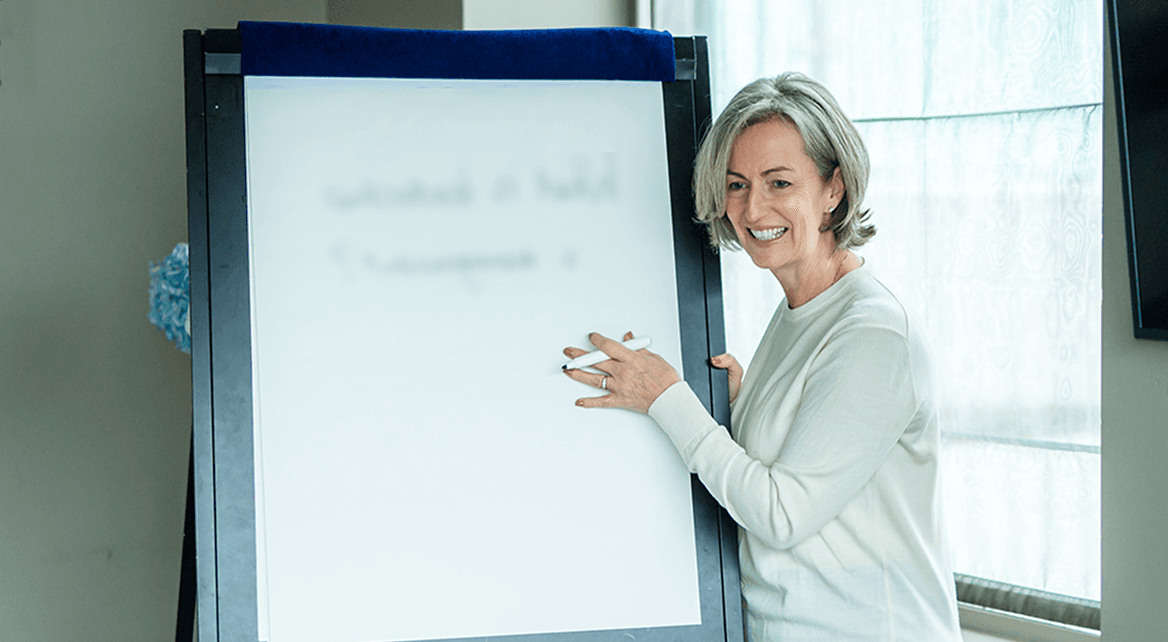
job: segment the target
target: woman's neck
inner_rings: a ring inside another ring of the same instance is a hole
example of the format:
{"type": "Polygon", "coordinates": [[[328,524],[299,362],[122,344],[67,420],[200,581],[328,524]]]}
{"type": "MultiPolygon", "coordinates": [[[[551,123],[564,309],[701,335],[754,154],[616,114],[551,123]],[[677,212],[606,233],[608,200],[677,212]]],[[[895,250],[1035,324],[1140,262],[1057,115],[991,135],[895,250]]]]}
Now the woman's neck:
{"type": "Polygon", "coordinates": [[[820,261],[816,261],[812,269],[805,270],[801,273],[795,272],[779,274],[775,273],[785,293],[788,307],[794,309],[803,305],[828,289],[844,276],[862,265],[862,260],[850,250],[833,249],[833,253],[820,261]]]}

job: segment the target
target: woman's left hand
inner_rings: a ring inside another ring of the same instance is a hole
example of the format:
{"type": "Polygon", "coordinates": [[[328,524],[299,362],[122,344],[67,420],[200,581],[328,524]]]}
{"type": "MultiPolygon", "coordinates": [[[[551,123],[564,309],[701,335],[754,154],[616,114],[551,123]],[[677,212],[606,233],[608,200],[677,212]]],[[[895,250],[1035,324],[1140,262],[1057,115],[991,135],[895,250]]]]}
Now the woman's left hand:
{"type": "MultiPolygon", "coordinates": [[[[649,408],[661,393],[681,379],[676,370],[657,354],[645,350],[631,351],[620,343],[597,333],[591,333],[589,337],[590,342],[610,358],[591,367],[606,374],[598,374],[578,369],[569,369],[564,371],[567,376],[577,381],[607,391],[607,395],[577,399],[576,405],[588,408],[622,408],[646,414],[649,408]]],[[[571,347],[563,349],[564,356],[575,358],[588,352],[582,349],[571,347]]],[[[630,331],[623,340],[628,341],[634,337],[630,331]]]]}

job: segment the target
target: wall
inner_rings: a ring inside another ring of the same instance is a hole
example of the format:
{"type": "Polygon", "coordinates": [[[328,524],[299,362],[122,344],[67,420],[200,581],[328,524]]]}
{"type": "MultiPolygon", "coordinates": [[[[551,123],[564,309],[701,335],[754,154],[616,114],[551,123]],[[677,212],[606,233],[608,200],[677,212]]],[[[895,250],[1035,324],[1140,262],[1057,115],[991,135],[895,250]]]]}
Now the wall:
{"type": "Polygon", "coordinates": [[[381,0],[327,0],[327,21],[332,24],[392,28],[429,29],[461,30],[463,20],[463,0],[428,0],[424,3],[420,2],[404,2],[381,0]]]}
{"type": "Polygon", "coordinates": [[[1134,339],[1118,153],[1110,44],[1105,45],[1104,202],[1102,353],[1102,627],[1106,642],[1140,642],[1164,639],[1168,624],[1168,544],[1168,405],[1168,343],[1134,339]]]}
{"type": "Polygon", "coordinates": [[[464,29],[528,29],[551,28],[624,26],[633,25],[635,0],[578,0],[550,2],[546,0],[462,0],[464,29]]]}
{"type": "MultiPolygon", "coordinates": [[[[550,2],[546,0],[429,0],[425,3],[387,0],[327,0],[328,21],[334,24],[383,27],[484,30],[489,29],[529,29],[587,27],[632,26],[638,0],[577,0],[550,2]]],[[[647,13],[647,6],[641,10],[647,13]]]]}
{"type": "Polygon", "coordinates": [[[324,20],[324,0],[0,0],[0,365],[0,631],[4,642],[71,640],[124,642],[174,639],[190,423],[190,361],[147,322],[148,266],[187,238],[182,58],[182,29],[234,26],[239,19],[324,20]]]}

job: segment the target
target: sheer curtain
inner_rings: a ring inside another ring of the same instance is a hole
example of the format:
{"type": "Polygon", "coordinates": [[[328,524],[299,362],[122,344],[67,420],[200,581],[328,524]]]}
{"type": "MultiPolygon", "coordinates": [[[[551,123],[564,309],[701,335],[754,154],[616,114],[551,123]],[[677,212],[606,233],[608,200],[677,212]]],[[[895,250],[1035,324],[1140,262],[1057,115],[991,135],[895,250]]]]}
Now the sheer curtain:
{"type": "MultiPolygon", "coordinates": [[[[944,479],[948,526],[961,599],[1098,629],[1100,586],[1100,404],[1102,29],[1102,0],[655,0],[655,28],[708,35],[715,114],[745,84],[758,77],[797,69],[825,84],[856,123],[872,157],[868,202],[879,233],[859,253],[927,327],[938,366],[944,409],[944,479]]],[[[747,362],[782,293],[772,276],[754,267],[742,253],[725,252],[722,256],[728,347],[747,362]]]]}

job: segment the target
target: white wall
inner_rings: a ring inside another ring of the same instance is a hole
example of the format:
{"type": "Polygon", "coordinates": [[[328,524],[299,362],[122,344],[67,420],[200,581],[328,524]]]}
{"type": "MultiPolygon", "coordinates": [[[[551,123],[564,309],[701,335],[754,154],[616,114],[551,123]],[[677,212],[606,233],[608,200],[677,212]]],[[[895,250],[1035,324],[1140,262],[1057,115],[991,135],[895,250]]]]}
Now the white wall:
{"type": "Polygon", "coordinates": [[[1106,642],[1141,642],[1165,639],[1168,628],[1168,490],[1168,343],[1133,339],[1129,283],[1110,56],[1105,57],[1104,168],[1104,216],[1102,350],[1102,538],[1102,624],[1106,642]]]}
{"type": "Polygon", "coordinates": [[[71,640],[123,642],[174,639],[190,420],[190,361],[147,322],[148,266],[187,238],[182,56],[182,29],[234,26],[239,19],[324,20],[323,0],[0,0],[0,419],[0,640],[11,642],[71,640]]]}

